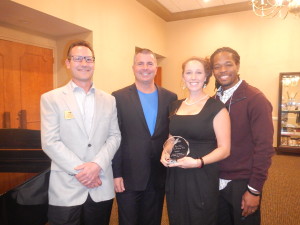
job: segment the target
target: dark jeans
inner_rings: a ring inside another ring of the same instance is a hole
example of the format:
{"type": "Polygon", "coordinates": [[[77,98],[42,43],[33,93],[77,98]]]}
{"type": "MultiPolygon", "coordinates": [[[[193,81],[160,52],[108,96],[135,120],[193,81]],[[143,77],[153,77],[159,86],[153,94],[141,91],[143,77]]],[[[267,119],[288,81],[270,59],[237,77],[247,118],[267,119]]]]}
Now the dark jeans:
{"type": "Polygon", "coordinates": [[[229,182],[227,186],[222,190],[221,189],[219,197],[218,218],[218,225],[260,225],[260,207],[252,214],[246,217],[242,217],[242,211],[241,207],[242,197],[247,190],[248,180],[234,180],[229,182]]]}
{"type": "Polygon", "coordinates": [[[119,225],[160,225],[161,223],[162,212],[164,197],[164,189],[158,190],[149,189],[151,190],[139,191],[125,191],[122,193],[117,193],[116,197],[117,197],[118,208],[119,218],[119,225]]]}

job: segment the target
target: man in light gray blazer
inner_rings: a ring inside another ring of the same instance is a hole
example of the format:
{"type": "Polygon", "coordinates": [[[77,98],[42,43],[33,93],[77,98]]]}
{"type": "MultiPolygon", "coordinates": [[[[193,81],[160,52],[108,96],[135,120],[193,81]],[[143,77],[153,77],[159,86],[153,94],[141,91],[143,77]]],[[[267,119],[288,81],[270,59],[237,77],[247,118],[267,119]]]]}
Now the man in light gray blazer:
{"type": "Polygon", "coordinates": [[[84,225],[108,225],[110,217],[113,200],[115,195],[114,191],[112,167],[112,160],[120,144],[121,138],[117,117],[116,103],[114,97],[102,91],[95,88],[92,81],[94,71],[95,61],[94,52],[89,43],[82,41],[77,41],[70,45],[66,61],[66,65],[72,75],[71,81],[65,86],[51,91],[42,95],[41,100],[41,133],[42,147],[44,151],[52,160],[49,188],[49,205],[48,216],[50,225],[61,225],[59,224],[78,225],[84,223],[84,225]]]}

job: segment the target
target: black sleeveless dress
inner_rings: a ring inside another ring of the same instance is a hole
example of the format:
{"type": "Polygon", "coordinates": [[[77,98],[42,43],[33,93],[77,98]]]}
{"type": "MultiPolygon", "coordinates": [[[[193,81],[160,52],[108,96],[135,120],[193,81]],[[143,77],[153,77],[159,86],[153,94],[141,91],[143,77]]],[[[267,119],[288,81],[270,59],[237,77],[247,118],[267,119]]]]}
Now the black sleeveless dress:
{"type": "MultiPolygon", "coordinates": [[[[202,168],[196,168],[186,169],[174,167],[175,168],[168,168],[166,184],[166,195],[169,220],[171,225],[211,225],[216,224],[217,213],[218,189],[218,172],[217,163],[206,165],[202,168]]],[[[174,136],[181,136],[186,139],[189,143],[190,152],[188,156],[195,158],[204,156],[209,153],[217,147],[216,138],[213,127],[213,120],[220,110],[225,107],[223,103],[210,97],[199,114],[193,115],[175,115],[183,100],[179,100],[173,103],[170,109],[171,113],[170,118],[170,134],[174,136]]]]}

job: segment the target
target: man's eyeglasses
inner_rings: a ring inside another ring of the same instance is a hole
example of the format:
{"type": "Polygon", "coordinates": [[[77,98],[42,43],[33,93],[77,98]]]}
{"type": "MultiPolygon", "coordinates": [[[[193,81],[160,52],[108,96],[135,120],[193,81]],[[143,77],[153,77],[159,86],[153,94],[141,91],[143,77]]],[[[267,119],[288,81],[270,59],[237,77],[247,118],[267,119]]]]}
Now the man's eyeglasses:
{"type": "Polygon", "coordinates": [[[73,56],[69,57],[69,60],[72,58],[73,61],[76,62],[82,62],[84,58],[84,60],[88,63],[92,63],[95,62],[95,57],[91,56],[73,56]]]}

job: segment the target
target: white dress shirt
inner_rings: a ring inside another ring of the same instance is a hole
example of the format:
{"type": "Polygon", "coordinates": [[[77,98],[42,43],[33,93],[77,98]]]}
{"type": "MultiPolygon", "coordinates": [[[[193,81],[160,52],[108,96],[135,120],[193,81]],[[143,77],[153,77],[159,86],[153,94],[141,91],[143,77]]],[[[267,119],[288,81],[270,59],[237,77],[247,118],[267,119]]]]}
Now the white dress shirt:
{"type": "Polygon", "coordinates": [[[93,119],[94,114],[95,100],[95,89],[93,84],[89,91],[86,93],[83,88],[80,87],[73,82],[72,83],[73,91],[83,119],[85,128],[88,135],[90,135],[93,119]]]}

